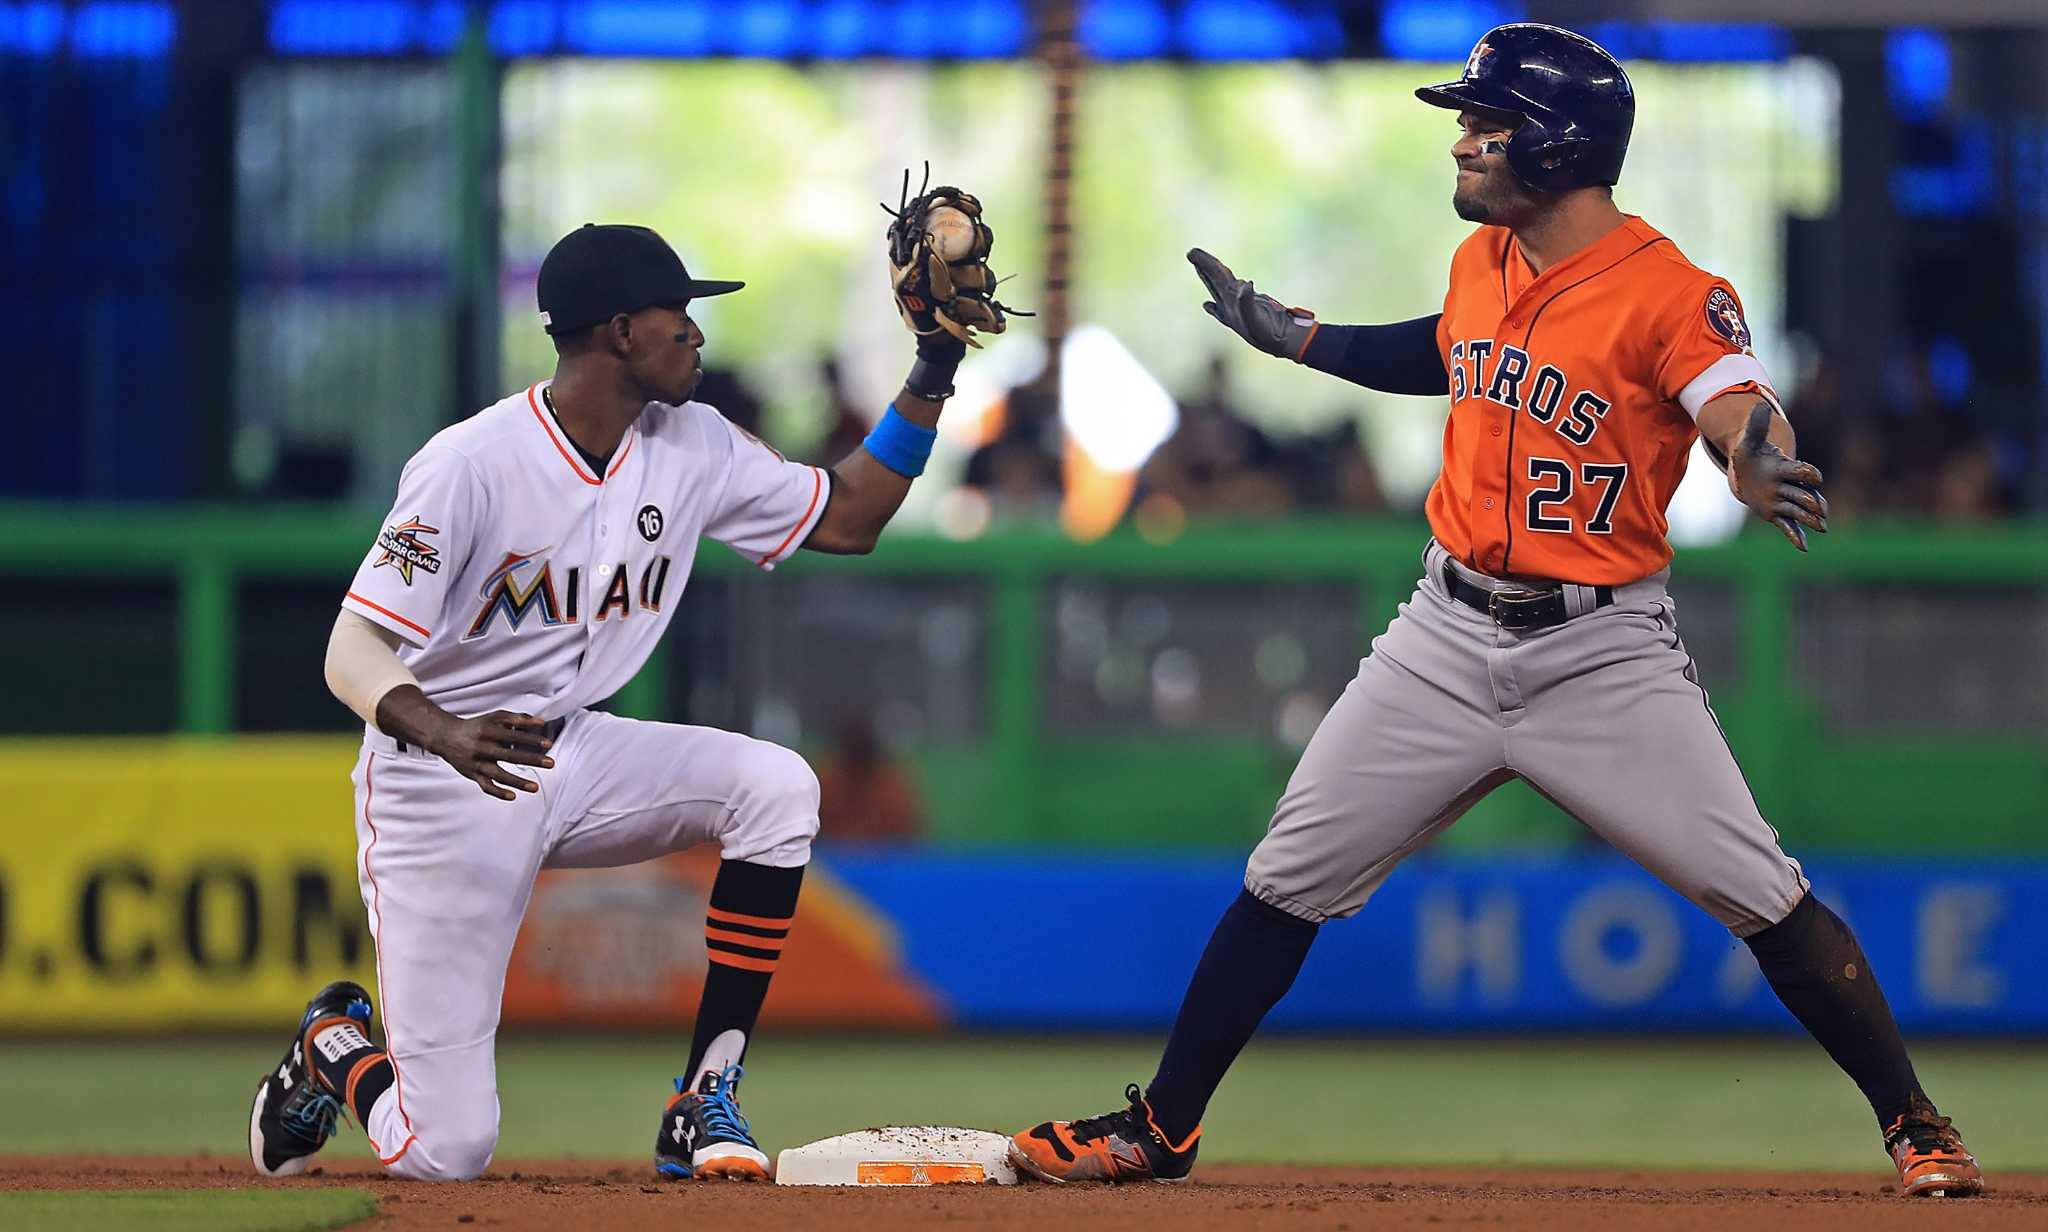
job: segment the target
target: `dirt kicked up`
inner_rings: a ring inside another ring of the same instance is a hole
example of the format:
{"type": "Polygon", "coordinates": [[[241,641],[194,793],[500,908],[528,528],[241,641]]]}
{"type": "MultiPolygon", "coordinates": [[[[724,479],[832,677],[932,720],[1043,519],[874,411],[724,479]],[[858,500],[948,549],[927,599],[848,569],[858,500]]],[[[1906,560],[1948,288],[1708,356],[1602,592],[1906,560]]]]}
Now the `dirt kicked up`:
{"type": "Polygon", "coordinates": [[[2048,1174],[1993,1176],[1991,1193],[1971,1200],[1906,1200],[1880,1177],[1757,1172],[1750,1174],[1501,1168],[1403,1169],[1222,1165],[1200,1169],[1193,1184],[1108,1188],[1041,1185],[878,1190],[787,1188],[726,1183],[656,1183],[642,1166],[586,1161],[498,1163],[484,1180],[458,1186],[388,1180],[373,1168],[341,1164],[289,1181],[257,1182],[239,1159],[167,1158],[136,1162],[81,1158],[0,1159],[0,1189],[146,1189],[278,1186],[349,1186],[373,1193],[380,1213],[358,1229],[646,1230],[696,1225],[726,1232],[813,1228],[841,1232],[939,1226],[1042,1232],[1047,1228],[1302,1229],[1445,1229],[1463,1224],[1520,1229],[1800,1230],[1862,1232],[1915,1228],[2018,1230],[2048,1228],[2048,1174]]]}

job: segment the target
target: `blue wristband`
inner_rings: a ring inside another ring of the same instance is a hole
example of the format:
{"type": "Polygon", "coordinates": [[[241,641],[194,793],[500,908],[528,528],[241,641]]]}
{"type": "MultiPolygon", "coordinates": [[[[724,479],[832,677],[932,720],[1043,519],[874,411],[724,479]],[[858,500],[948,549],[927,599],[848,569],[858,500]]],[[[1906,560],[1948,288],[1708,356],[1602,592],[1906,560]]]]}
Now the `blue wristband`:
{"type": "Polygon", "coordinates": [[[936,438],[936,429],[921,426],[903,417],[893,403],[863,442],[864,448],[887,468],[907,478],[915,478],[922,474],[936,438]]]}

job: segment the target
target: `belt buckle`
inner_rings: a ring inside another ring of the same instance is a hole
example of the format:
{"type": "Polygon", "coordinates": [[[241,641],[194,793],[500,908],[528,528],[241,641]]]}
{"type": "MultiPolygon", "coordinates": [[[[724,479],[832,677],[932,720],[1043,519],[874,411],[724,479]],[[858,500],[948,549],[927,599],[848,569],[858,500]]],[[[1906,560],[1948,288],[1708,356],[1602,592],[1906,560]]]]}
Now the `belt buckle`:
{"type": "Polygon", "coordinates": [[[1523,590],[1498,590],[1489,592],[1487,607],[1488,615],[1503,629],[1520,629],[1528,627],[1528,621],[1520,618],[1520,614],[1514,611],[1514,606],[1542,597],[1540,593],[1523,590]],[[1510,614],[1518,617],[1512,624],[1509,618],[1510,614]]]}

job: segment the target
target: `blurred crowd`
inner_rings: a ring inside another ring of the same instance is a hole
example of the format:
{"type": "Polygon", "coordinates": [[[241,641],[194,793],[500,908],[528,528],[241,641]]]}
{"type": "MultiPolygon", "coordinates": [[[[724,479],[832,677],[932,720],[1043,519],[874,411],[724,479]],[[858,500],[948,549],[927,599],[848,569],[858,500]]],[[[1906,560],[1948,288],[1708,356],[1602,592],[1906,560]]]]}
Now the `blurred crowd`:
{"type": "MultiPolygon", "coordinates": [[[[1874,405],[1850,407],[1836,368],[1825,356],[1813,365],[1786,409],[1798,433],[1799,453],[1823,470],[1832,511],[1839,520],[1875,513],[1958,523],[2012,516],[2034,507],[2034,407],[1999,408],[1998,399],[1943,378],[1939,355],[1908,351],[1887,372],[1874,405]]],[[[1197,394],[1180,403],[1178,429],[1143,466],[1129,507],[1141,522],[1147,512],[1168,509],[1176,519],[1256,518],[1288,515],[1416,513],[1389,505],[1355,419],[1321,433],[1281,436],[1262,429],[1236,408],[1226,367],[1218,357],[1197,394]]],[[[969,457],[962,482],[983,495],[998,520],[1051,519],[1060,507],[1062,472],[1056,420],[1049,405],[1034,413],[1019,390],[1001,433],[969,457]]],[[[870,410],[846,392],[836,365],[827,360],[820,374],[831,398],[830,427],[815,446],[797,455],[820,464],[836,461],[858,446],[869,428],[870,410]]],[[[751,431],[760,431],[761,402],[732,374],[712,371],[697,395],[751,431]]]]}
{"type": "Polygon", "coordinates": [[[2021,399],[2006,400],[1944,376],[1941,355],[1927,350],[1903,351],[1885,374],[1873,405],[1851,407],[1836,365],[1823,357],[1814,367],[1787,410],[1798,436],[1799,453],[1822,470],[1832,511],[1838,518],[1865,514],[1902,515],[1948,523],[1979,521],[2015,515],[2038,504],[2039,494],[2028,491],[2035,465],[2037,410],[2021,399]]]}

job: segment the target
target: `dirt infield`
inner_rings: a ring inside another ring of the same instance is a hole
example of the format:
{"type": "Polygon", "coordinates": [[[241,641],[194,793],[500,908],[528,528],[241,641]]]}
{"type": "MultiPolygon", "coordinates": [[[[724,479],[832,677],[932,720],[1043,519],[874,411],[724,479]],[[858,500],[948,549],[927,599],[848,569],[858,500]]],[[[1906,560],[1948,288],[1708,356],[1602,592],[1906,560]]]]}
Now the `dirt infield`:
{"type": "MultiPolygon", "coordinates": [[[[653,1229],[694,1224],[726,1232],[816,1228],[842,1232],[924,1225],[1041,1232],[1046,1228],[1304,1229],[1445,1229],[1461,1225],[1543,1229],[1774,1229],[1877,1231],[1897,1228],[2038,1229],[2048,1225],[2048,1175],[1994,1177],[1993,1193],[1970,1201],[1906,1201],[1879,1178],[1860,1176],[1483,1168],[1407,1170],[1224,1165],[1202,1169],[1194,1185],[1064,1189],[1041,1185],[913,1190],[783,1189],[732,1184],[655,1184],[642,1166],[584,1161],[497,1164],[488,1178],[468,1185],[436,1186],[388,1180],[372,1168],[341,1164],[278,1185],[344,1185],[367,1189],[377,1198],[381,1215],[357,1227],[377,1229],[653,1229]]],[[[241,1160],[0,1158],[0,1187],[15,1189],[246,1187],[256,1183],[241,1160]]]]}

